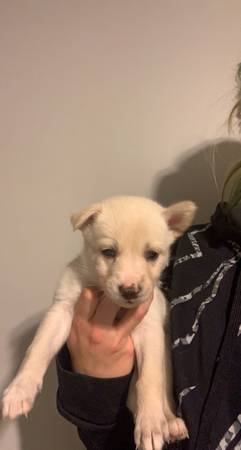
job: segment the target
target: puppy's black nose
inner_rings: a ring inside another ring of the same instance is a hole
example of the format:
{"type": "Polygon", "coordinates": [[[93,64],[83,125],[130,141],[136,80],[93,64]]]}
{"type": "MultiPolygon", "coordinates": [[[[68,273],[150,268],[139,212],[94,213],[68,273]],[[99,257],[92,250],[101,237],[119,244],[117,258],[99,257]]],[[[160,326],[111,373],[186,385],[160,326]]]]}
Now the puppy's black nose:
{"type": "Polygon", "coordinates": [[[123,284],[119,285],[119,291],[124,299],[129,300],[138,298],[137,297],[141,290],[141,287],[138,285],[134,285],[134,284],[127,286],[123,284]]]}

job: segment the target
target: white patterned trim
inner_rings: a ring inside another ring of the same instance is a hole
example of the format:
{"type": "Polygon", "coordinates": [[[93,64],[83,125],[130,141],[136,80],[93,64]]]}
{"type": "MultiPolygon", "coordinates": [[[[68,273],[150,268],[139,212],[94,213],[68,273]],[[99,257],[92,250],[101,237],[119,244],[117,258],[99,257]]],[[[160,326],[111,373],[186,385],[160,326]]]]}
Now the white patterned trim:
{"type": "MultiPolygon", "coordinates": [[[[233,423],[226,432],[219,443],[215,450],[226,450],[231,442],[232,442],[237,435],[241,429],[241,415],[240,413],[233,423]]],[[[241,448],[240,445],[240,441],[237,445],[239,444],[239,447],[235,447],[236,450],[239,449],[241,448]]]]}
{"type": "Polygon", "coordinates": [[[195,386],[190,386],[184,389],[179,393],[178,398],[179,399],[178,406],[178,413],[180,413],[183,400],[183,398],[187,395],[193,390],[196,388],[196,384],[195,386]]]}
{"type": "Polygon", "coordinates": [[[199,258],[203,256],[203,253],[202,253],[199,245],[195,237],[196,234],[199,233],[206,231],[210,226],[210,224],[208,224],[203,227],[203,228],[187,233],[187,237],[189,238],[192,248],[193,246],[194,252],[186,255],[177,259],[174,264],[174,268],[177,265],[182,263],[190,259],[192,259],[199,258]]]}
{"type": "MultiPolygon", "coordinates": [[[[231,268],[239,261],[241,257],[240,251],[237,255],[228,260],[223,262],[220,266],[222,266],[222,270],[218,274],[213,286],[211,294],[201,303],[199,307],[193,324],[191,328],[192,333],[188,333],[183,337],[178,337],[174,342],[172,346],[174,349],[180,345],[190,345],[198,331],[199,327],[199,322],[201,315],[208,304],[212,302],[215,298],[219,287],[222,280],[226,272],[231,268]]],[[[190,300],[198,288],[199,290],[203,289],[203,285],[201,285],[190,293],[190,298],[178,302],[181,303],[190,300]]],[[[210,283],[210,279],[204,284],[210,283]]],[[[174,306],[178,303],[176,298],[176,303],[172,306],[174,306]]],[[[213,279],[213,274],[209,277],[213,279]]],[[[214,272],[216,275],[217,270],[214,272]]]]}

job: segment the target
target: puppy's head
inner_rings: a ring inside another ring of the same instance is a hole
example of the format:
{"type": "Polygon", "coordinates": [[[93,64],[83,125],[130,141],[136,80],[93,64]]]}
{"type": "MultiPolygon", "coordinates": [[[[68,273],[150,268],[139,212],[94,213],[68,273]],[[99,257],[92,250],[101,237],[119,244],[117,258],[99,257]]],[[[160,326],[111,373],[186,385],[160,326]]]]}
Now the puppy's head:
{"type": "Polygon", "coordinates": [[[194,203],[187,201],[181,202],[165,208],[150,199],[138,197],[114,197],[100,203],[92,205],[81,212],[73,215],[71,219],[74,230],[79,229],[83,232],[84,240],[84,250],[88,268],[91,272],[98,287],[113,301],[120,306],[128,308],[136,306],[151,297],[154,287],[168,261],[170,246],[176,238],[182,234],[192,221],[196,208],[194,203]]]}

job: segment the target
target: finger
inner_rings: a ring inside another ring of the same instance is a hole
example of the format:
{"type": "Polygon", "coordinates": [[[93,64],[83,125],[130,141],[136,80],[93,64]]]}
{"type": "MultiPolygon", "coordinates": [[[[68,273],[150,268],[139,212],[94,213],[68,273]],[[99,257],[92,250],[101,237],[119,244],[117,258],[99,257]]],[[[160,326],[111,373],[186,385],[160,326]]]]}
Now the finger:
{"type": "Polygon", "coordinates": [[[90,319],[96,309],[99,302],[99,298],[97,292],[92,289],[88,288],[84,288],[75,307],[75,313],[74,315],[76,320],[76,318],[80,318],[88,320],[90,319]]]}
{"type": "Polygon", "coordinates": [[[120,309],[120,307],[112,302],[112,301],[105,297],[102,297],[91,320],[92,325],[93,324],[99,324],[112,327],[113,325],[117,314],[120,309]]]}
{"type": "Polygon", "coordinates": [[[129,335],[133,330],[141,321],[144,317],[148,311],[152,301],[152,296],[151,299],[143,303],[137,307],[132,309],[129,309],[124,316],[118,323],[116,327],[121,337],[123,337],[129,335]]]}

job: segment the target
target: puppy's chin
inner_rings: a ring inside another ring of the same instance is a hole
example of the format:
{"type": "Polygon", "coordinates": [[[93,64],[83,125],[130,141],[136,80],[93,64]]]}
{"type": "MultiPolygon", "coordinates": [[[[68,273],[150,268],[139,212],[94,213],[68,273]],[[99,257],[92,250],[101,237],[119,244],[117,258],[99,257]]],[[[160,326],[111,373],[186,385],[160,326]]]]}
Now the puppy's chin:
{"type": "Polygon", "coordinates": [[[145,302],[147,300],[137,300],[133,301],[121,299],[119,300],[114,299],[113,302],[122,308],[131,309],[131,308],[135,308],[140,305],[140,304],[145,302]]]}
{"type": "Polygon", "coordinates": [[[129,309],[138,307],[141,304],[149,300],[151,294],[143,296],[143,295],[135,299],[128,299],[130,300],[125,299],[117,294],[112,292],[106,292],[106,296],[114,303],[122,308],[124,308],[129,309]]]}

